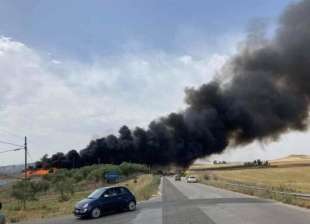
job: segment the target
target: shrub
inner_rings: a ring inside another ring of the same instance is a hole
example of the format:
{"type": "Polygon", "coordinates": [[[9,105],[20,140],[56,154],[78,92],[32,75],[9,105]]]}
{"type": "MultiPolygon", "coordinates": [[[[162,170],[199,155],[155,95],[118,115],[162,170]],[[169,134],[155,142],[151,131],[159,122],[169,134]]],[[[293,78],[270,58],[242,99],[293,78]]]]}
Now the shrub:
{"type": "Polygon", "coordinates": [[[107,164],[106,164],[102,166],[102,171],[104,175],[111,172],[115,172],[121,174],[122,172],[119,165],[107,164]]]}
{"type": "Polygon", "coordinates": [[[76,183],[81,182],[84,178],[83,174],[79,171],[81,170],[77,170],[77,172],[74,172],[73,176],[73,180],[74,179],[76,183]]]}
{"type": "Polygon", "coordinates": [[[32,181],[27,180],[27,181],[22,180],[15,183],[12,187],[11,196],[13,197],[25,205],[26,201],[35,200],[37,200],[37,197],[36,197],[39,192],[47,191],[49,189],[49,185],[46,181],[42,181],[44,180],[38,182],[32,181]]]}
{"type": "Polygon", "coordinates": [[[148,168],[145,165],[132,163],[123,162],[119,167],[121,171],[122,174],[126,176],[128,176],[132,174],[137,173],[139,172],[144,173],[148,172],[148,168]]]}
{"type": "Polygon", "coordinates": [[[89,174],[92,170],[97,168],[97,165],[94,165],[90,166],[86,166],[79,169],[78,168],[78,172],[82,175],[83,179],[86,179],[89,174]]]}
{"type": "Polygon", "coordinates": [[[73,178],[66,176],[66,173],[64,172],[60,172],[54,176],[53,181],[54,190],[60,194],[59,196],[59,200],[62,201],[66,201],[70,199],[70,198],[74,193],[74,185],[75,183],[73,178]]]}
{"type": "Polygon", "coordinates": [[[93,170],[88,174],[87,179],[96,183],[97,183],[103,179],[103,169],[95,169],[93,170]]]}
{"type": "Polygon", "coordinates": [[[210,178],[209,174],[204,174],[204,176],[203,176],[205,180],[210,180],[210,178]]]}
{"type": "Polygon", "coordinates": [[[34,196],[31,192],[31,186],[28,181],[18,181],[12,186],[12,190],[11,195],[13,197],[21,202],[25,203],[28,200],[33,200],[34,196]]]}
{"type": "Polygon", "coordinates": [[[44,180],[41,180],[35,183],[34,184],[33,186],[36,192],[46,192],[48,191],[50,187],[50,183],[48,181],[44,180]]]}

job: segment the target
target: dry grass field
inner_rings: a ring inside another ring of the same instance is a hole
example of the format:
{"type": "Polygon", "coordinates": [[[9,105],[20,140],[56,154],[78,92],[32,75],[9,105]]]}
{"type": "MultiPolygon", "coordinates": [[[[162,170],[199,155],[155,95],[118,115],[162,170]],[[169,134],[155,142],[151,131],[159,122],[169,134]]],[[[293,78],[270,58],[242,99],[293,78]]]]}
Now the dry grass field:
{"type": "Polygon", "coordinates": [[[198,170],[213,169],[227,167],[233,167],[242,165],[242,163],[237,163],[238,162],[234,163],[220,164],[204,163],[206,164],[193,164],[190,168],[190,170],[198,170]]]}
{"type": "Polygon", "coordinates": [[[140,201],[146,200],[153,196],[157,195],[159,190],[158,187],[160,182],[160,178],[159,176],[149,175],[143,175],[134,180],[130,180],[123,183],[118,184],[124,186],[126,186],[132,192],[133,192],[136,197],[137,200],[140,201]]]}
{"type": "MultiPolygon", "coordinates": [[[[272,167],[282,167],[303,166],[310,166],[310,155],[289,155],[289,156],[273,160],[268,161],[272,167]]],[[[195,163],[188,169],[191,171],[198,171],[219,169],[228,168],[238,168],[236,169],[242,168],[243,164],[243,162],[229,162],[225,164],[201,163],[195,163]]]]}
{"type": "Polygon", "coordinates": [[[276,194],[272,191],[298,192],[303,193],[310,193],[310,156],[304,155],[291,155],[287,157],[270,161],[271,167],[245,167],[233,164],[218,165],[208,164],[204,165],[204,164],[195,165],[190,168],[188,172],[194,174],[198,175],[202,182],[219,187],[226,188],[230,190],[236,191],[261,197],[270,198],[284,202],[310,208],[310,200],[306,200],[286,195],[276,194]],[[265,190],[258,191],[254,189],[256,186],[265,190]],[[251,188],[247,188],[246,186],[251,186],[251,188]]]}
{"type": "Polygon", "coordinates": [[[305,166],[295,167],[273,168],[266,168],[231,170],[221,170],[209,171],[210,175],[217,179],[234,183],[243,183],[243,184],[282,189],[286,189],[292,191],[310,193],[310,167],[305,166]]]}
{"type": "Polygon", "coordinates": [[[282,158],[270,161],[271,165],[280,166],[298,165],[310,165],[310,155],[289,155],[289,156],[282,158]]]}

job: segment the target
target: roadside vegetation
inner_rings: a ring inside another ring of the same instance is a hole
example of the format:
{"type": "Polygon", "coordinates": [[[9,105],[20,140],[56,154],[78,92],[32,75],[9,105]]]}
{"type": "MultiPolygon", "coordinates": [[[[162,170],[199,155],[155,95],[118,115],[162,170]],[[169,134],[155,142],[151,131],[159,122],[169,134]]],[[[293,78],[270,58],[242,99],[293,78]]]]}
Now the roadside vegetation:
{"type": "Polygon", "coordinates": [[[207,164],[194,164],[188,169],[191,171],[197,171],[216,170],[225,170],[240,169],[255,168],[259,168],[278,167],[274,165],[271,165],[269,161],[265,161],[258,159],[250,162],[243,162],[245,163],[238,162],[232,163],[228,163],[225,161],[220,161],[214,160],[212,164],[211,163],[207,164]]]}
{"type": "Polygon", "coordinates": [[[3,209],[10,223],[33,219],[45,218],[71,214],[75,203],[89,195],[95,188],[112,185],[114,183],[108,183],[105,174],[112,172],[120,173],[121,179],[113,185],[120,185],[127,186],[136,196],[138,201],[148,199],[157,193],[160,180],[158,176],[147,174],[148,168],[144,165],[128,163],[123,163],[120,165],[113,165],[107,164],[87,166],[77,169],[60,169],[55,172],[42,177],[33,178],[26,181],[21,180],[3,189],[0,193],[1,200],[4,206],[3,209]],[[23,208],[26,204],[26,209],[23,208]]]}
{"type": "Polygon", "coordinates": [[[153,196],[157,196],[159,192],[158,188],[160,183],[160,176],[148,174],[146,174],[135,178],[134,178],[119,184],[120,185],[126,186],[132,192],[133,192],[136,197],[137,201],[143,201],[148,199],[152,197],[153,196]]]}
{"type": "Polygon", "coordinates": [[[267,168],[252,168],[244,169],[222,170],[212,170],[195,173],[199,175],[202,182],[210,185],[260,197],[274,199],[285,203],[292,204],[308,208],[310,208],[310,201],[300,198],[295,197],[297,196],[280,193],[277,192],[310,193],[310,166],[297,166],[295,167],[267,168]]]}

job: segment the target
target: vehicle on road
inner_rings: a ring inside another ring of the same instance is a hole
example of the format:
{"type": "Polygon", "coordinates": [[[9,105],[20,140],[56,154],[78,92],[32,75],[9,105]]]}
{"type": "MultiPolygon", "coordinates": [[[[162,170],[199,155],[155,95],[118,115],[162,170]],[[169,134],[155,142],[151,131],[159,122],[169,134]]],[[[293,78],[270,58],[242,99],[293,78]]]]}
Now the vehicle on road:
{"type": "Polygon", "coordinates": [[[175,180],[176,181],[181,181],[181,175],[177,174],[177,176],[176,174],[174,178],[175,180]]]}
{"type": "MultiPolygon", "coordinates": [[[[3,214],[0,212],[0,224],[5,224],[6,223],[4,214],[3,214]]],[[[2,209],[2,204],[0,201],[0,211],[2,209]]]]}
{"type": "Polygon", "coordinates": [[[197,183],[198,181],[198,179],[194,176],[190,176],[188,177],[187,178],[187,183],[197,183]]]}
{"type": "Polygon", "coordinates": [[[95,218],[99,218],[102,214],[117,211],[124,211],[122,210],[132,211],[136,209],[136,199],[134,195],[125,187],[105,187],[97,189],[88,196],[87,198],[82,200],[75,205],[74,212],[74,216],[82,218],[86,217],[95,218]]]}

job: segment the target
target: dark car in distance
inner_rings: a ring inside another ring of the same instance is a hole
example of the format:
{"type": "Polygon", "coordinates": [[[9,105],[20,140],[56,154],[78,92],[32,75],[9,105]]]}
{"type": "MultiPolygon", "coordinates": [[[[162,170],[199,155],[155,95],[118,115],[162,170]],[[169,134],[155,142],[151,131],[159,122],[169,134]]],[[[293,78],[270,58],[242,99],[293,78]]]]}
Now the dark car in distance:
{"type": "Polygon", "coordinates": [[[103,213],[107,213],[112,212],[125,210],[132,211],[136,209],[136,199],[134,195],[125,187],[105,187],[97,189],[93,192],[85,199],[82,200],[75,205],[74,211],[74,215],[81,218],[88,217],[92,218],[96,218],[100,217],[103,213]]]}
{"type": "Polygon", "coordinates": [[[180,176],[179,174],[175,175],[175,179],[174,177],[175,181],[181,181],[181,175],[180,176]]]}

